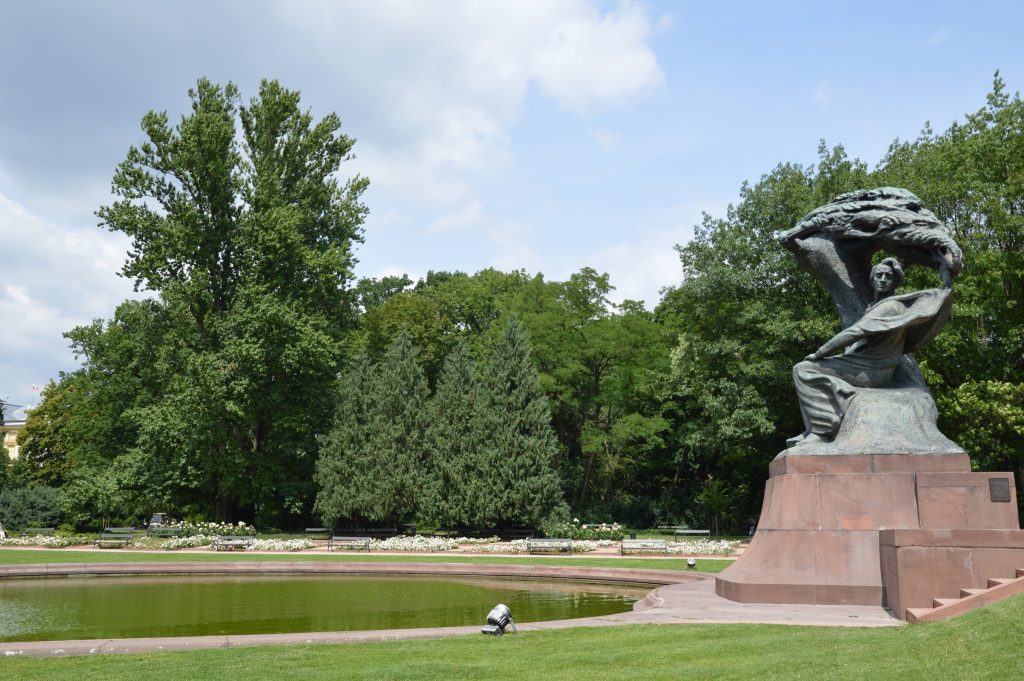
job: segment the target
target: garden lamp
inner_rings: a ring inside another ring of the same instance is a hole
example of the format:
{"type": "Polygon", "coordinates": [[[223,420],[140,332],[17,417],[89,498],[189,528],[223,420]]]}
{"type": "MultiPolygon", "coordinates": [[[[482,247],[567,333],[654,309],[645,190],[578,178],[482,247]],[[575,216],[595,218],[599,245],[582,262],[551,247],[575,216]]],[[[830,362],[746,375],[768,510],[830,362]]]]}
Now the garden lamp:
{"type": "Polygon", "coordinates": [[[511,625],[511,631],[516,634],[516,628],[509,609],[505,604],[498,603],[490,612],[487,616],[487,626],[482,627],[481,633],[497,636],[503,635],[507,626],[511,625]]]}

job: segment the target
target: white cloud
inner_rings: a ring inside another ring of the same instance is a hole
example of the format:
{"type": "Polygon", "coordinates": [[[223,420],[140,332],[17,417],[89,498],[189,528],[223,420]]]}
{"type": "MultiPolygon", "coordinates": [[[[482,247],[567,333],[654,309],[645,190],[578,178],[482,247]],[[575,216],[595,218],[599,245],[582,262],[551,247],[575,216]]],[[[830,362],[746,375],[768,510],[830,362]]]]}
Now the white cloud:
{"type": "Polygon", "coordinates": [[[582,254],[580,259],[599,271],[611,273],[611,284],[616,287],[610,298],[617,302],[627,299],[644,301],[650,310],[661,300],[660,291],[667,286],[675,286],[681,283],[682,272],[676,245],[684,245],[692,239],[694,226],[700,224],[704,212],[717,216],[725,215],[728,205],[728,200],[705,198],[690,200],[647,217],[649,223],[663,226],[637,230],[629,240],[613,244],[590,254],[582,254]]]}
{"type": "Polygon", "coordinates": [[[356,169],[370,177],[383,192],[451,212],[453,205],[473,200],[473,177],[507,168],[513,161],[509,131],[519,118],[531,86],[564,109],[581,114],[597,106],[626,104],[663,84],[665,78],[648,43],[653,18],[639,4],[623,3],[606,10],[587,0],[539,0],[511,3],[486,3],[467,0],[431,4],[409,0],[384,0],[373,3],[337,3],[326,1],[305,4],[299,13],[290,2],[278,5],[281,19],[302,32],[307,50],[320,52],[325,65],[367,111],[361,124],[356,169]]]}
{"type": "Polygon", "coordinates": [[[831,96],[830,94],[827,80],[823,79],[818,82],[813,95],[813,100],[823,109],[827,108],[831,100],[831,96]]]}
{"type": "Polygon", "coordinates": [[[653,53],[646,44],[651,28],[650,18],[644,10],[635,4],[622,5],[603,16],[595,7],[578,3],[566,3],[557,14],[529,55],[531,74],[543,92],[554,99],[563,108],[574,111],[584,111],[594,104],[617,104],[663,84],[663,76],[653,53]]]}
{"type": "Polygon", "coordinates": [[[484,218],[483,208],[479,201],[473,200],[433,221],[428,227],[428,231],[433,233],[457,231],[480,224],[484,218]]]}
{"type": "Polygon", "coordinates": [[[612,150],[619,144],[619,136],[615,133],[605,128],[599,127],[589,129],[590,137],[604,150],[612,150]]]}
{"type": "Polygon", "coordinates": [[[692,235],[692,227],[681,228],[660,230],[638,234],[634,240],[614,244],[591,255],[587,260],[597,271],[612,273],[611,283],[616,287],[611,299],[621,302],[626,299],[643,300],[650,309],[660,300],[659,292],[663,287],[680,284],[681,272],[678,254],[674,247],[689,240],[692,235]]]}
{"type": "Polygon", "coordinates": [[[392,276],[398,277],[405,275],[414,282],[426,276],[426,272],[424,272],[411,268],[395,264],[388,264],[374,271],[369,277],[379,279],[392,276]]]}
{"type": "Polygon", "coordinates": [[[946,42],[951,36],[950,32],[944,27],[938,27],[924,43],[925,47],[934,47],[946,42]]]}
{"type": "Polygon", "coordinates": [[[61,370],[72,369],[75,363],[62,333],[98,317],[109,317],[118,303],[132,294],[131,283],[116,276],[123,262],[128,244],[128,238],[93,228],[81,230],[58,226],[44,221],[17,203],[0,194],[0,241],[3,245],[0,255],[4,264],[0,279],[0,364],[2,370],[0,394],[10,394],[13,401],[29,399],[31,383],[42,384],[61,370]]]}
{"type": "Polygon", "coordinates": [[[495,245],[496,251],[489,265],[501,270],[509,271],[519,269],[524,269],[528,272],[549,272],[550,268],[544,258],[529,245],[529,235],[530,231],[526,225],[513,220],[504,220],[498,227],[488,230],[487,234],[495,245]]]}

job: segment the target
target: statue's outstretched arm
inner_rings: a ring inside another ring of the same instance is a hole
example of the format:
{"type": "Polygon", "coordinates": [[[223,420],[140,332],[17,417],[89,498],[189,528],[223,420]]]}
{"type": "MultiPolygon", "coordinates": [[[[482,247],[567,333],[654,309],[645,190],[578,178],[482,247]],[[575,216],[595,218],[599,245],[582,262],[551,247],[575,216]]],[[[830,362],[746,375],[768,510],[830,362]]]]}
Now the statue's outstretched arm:
{"type": "Polygon", "coordinates": [[[819,349],[805,358],[807,360],[818,360],[831,355],[840,350],[865,337],[866,333],[855,324],[841,331],[828,341],[822,345],[819,349]]]}

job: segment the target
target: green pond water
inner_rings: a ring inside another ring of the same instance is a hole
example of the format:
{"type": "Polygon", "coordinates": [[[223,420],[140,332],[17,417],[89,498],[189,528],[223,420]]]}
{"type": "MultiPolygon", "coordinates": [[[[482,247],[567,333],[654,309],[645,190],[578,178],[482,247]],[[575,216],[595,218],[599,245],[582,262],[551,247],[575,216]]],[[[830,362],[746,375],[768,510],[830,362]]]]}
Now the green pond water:
{"type": "Polygon", "coordinates": [[[472,625],[483,625],[490,609],[498,602],[508,604],[517,623],[593,616],[628,611],[650,588],[557,581],[463,578],[367,576],[340,576],[198,576],[176,577],[88,577],[0,580],[0,642],[19,641],[336,631],[472,625]]]}

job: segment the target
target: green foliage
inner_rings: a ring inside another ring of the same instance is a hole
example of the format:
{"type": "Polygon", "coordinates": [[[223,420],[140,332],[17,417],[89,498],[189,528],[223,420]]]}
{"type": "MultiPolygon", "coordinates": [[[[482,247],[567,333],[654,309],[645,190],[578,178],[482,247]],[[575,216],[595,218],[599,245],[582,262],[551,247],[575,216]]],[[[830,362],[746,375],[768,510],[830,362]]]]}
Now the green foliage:
{"type": "Polygon", "coordinates": [[[482,427],[480,386],[475,367],[465,343],[460,342],[446,359],[434,394],[430,402],[429,419],[426,434],[427,467],[421,517],[433,519],[443,528],[468,527],[475,516],[474,509],[484,502],[488,493],[480,467],[482,462],[479,455],[487,436],[482,427]]]}
{"type": "Polygon", "coordinates": [[[559,450],[546,400],[530,357],[530,347],[526,333],[516,317],[512,315],[506,323],[504,330],[493,349],[483,374],[480,424],[487,437],[478,451],[480,484],[485,493],[472,508],[470,522],[477,527],[536,526],[561,502],[561,490],[553,466],[559,450]]]}
{"type": "Polygon", "coordinates": [[[371,396],[374,380],[374,370],[367,353],[363,351],[356,354],[339,380],[337,410],[333,427],[324,439],[316,466],[315,479],[318,489],[314,509],[327,527],[333,527],[339,519],[357,515],[365,505],[374,502],[364,491],[373,483],[365,475],[366,468],[371,465],[374,454],[370,428],[374,417],[371,396]]]}
{"type": "Polygon", "coordinates": [[[393,296],[409,288],[414,283],[404,274],[400,276],[386,276],[379,279],[371,278],[360,279],[352,290],[352,295],[357,314],[368,312],[380,306],[393,296]]]}
{"type": "Polygon", "coordinates": [[[98,321],[67,334],[86,365],[53,388],[32,430],[28,452],[39,462],[41,479],[67,484],[69,509],[77,521],[96,514],[145,512],[154,507],[230,519],[240,516],[266,524],[299,523],[312,502],[316,437],[330,422],[334,376],[353,317],[346,291],[353,265],[352,244],[360,240],[365,209],[358,200],[367,182],[358,176],[341,184],[335,175],[349,155],[354,141],[339,133],[340,121],[333,113],[318,121],[300,107],[298,93],[264,80],[257,96],[242,106],[237,88],[201,80],[190,93],[192,110],[173,126],[165,113],[149,112],[142,121],[145,142],[131,149],[113,177],[114,203],[97,211],[103,225],[132,237],[132,249],[121,273],[158,299],[123,304],[109,323],[98,321]]]}
{"type": "Polygon", "coordinates": [[[55,488],[39,485],[9,488],[0,492],[0,525],[9,530],[18,530],[28,527],[55,527],[61,521],[60,501],[61,491],[55,488]]]}
{"type": "Polygon", "coordinates": [[[941,334],[917,355],[937,399],[943,431],[966,448],[976,464],[987,470],[1013,470],[1021,499],[1024,468],[1024,430],[1020,406],[1024,388],[1024,103],[1018,93],[1010,97],[998,72],[985,106],[939,134],[926,127],[914,142],[894,142],[878,172],[885,182],[904,186],[917,194],[949,226],[964,252],[965,269],[955,282],[956,299],[950,320],[941,334]]]}
{"type": "MultiPolygon", "coordinates": [[[[786,438],[803,430],[791,381],[792,364],[837,331],[837,319],[826,295],[810,276],[799,271],[792,256],[777,244],[775,234],[792,226],[811,209],[841,193],[864,185],[868,180],[863,163],[848,160],[841,146],[831,150],[821,144],[817,168],[783,164],[752,186],[743,184],[738,205],[731,206],[724,220],[706,216],[691,242],[679,247],[684,283],[668,291],[655,314],[678,334],[667,391],[665,410],[674,427],[670,445],[674,450],[674,483],[680,493],[692,499],[707,497],[704,481],[710,475],[719,483],[738,489],[762,489],[769,461],[782,449],[786,438]]],[[[743,508],[735,509],[741,525],[744,514],[757,516],[758,499],[747,497],[743,508]]],[[[722,512],[709,511],[714,519],[722,512]]]]}
{"type": "Polygon", "coordinates": [[[384,524],[393,527],[414,516],[418,507],[425,466],[424,438],[427,420],[426,410],[429,391],[424,374],[417,361],[417,352],[408,333],[401,331],[395,337],[380,364],[371,369],[366,353],[360,353],[342,381],[339,404],[334,428],[323,444],[315,478],[320,488],[315,508],[329,527],[342,518],[384,524]]]}

